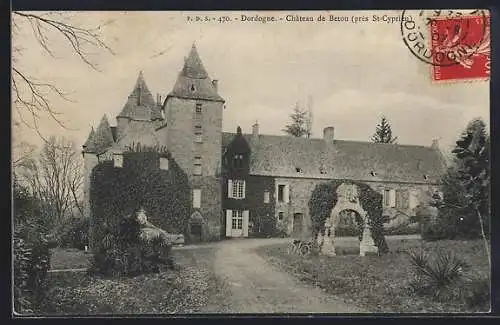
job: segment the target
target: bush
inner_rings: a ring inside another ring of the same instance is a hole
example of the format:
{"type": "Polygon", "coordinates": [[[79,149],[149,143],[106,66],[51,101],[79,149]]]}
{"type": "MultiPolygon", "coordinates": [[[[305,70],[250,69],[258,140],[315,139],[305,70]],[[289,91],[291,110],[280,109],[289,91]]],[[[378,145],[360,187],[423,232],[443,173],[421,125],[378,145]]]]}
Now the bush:
{"type": "Polygon", "coordinates": [[[14,269],[15,303],[15,310],[21,313],[30,312],[38,305],[43,294],[45,278],[50,267],[50,252],[48,242],[45,237],[45,229],[33,222],[27,222],[25,223],[20,223],[15,226],[13,239],[14,249],[14,269]]]}
{"type": "Polygon", "coordinates": [[[108,276],[135,276],[143,273],[158,272],[173,267],[173,262],[171,254],[172,245],[160,237],[155,237],[151,239],[141,239],[139,235],[140,233],[140,226],[134,215],[123,219],[116,231],[112,231],[113,228],[104,229],[104,234],[101,242],[94,252],[91,262],[90,272],[108,276]]]}
{"type": "Polygon", "coordinates": [[[44,220],[39,217],[41,215],[39,207],[36,200],[32,197],[26,189],[14,183],[13,207],[14,219],[13,246],[14,282],[14,308],[16,312],[23,313],[29,313],[36,309],[43,296],[44,286],[47,272],[50,267],[50,252],[48,242],[46,236],[47,228],[44,224],[44,220]]]}
{"type": "Polygon", "coordinates": [[[65,248],[76,248],[82,250],[89,244],[88,238],[89,224],[89,218],[71,218],[55,231],[54,238],[51,242],[57,241],[57,246],[65,248]]]}
{"type": "Polygon", "coordinates": [[[414,274],[414,278],[410,285],[411,289],[416,293],[420,295],[429,296],[439,301],[447,300],[451,298],[458,298],[461,294],[461,289],[464,283],[464,271],[468,268],[467,264],[455,255],[449,252],[437,252],[434,256],[423,250],[418,251],[409,251],[408,253],[414,274]]]}

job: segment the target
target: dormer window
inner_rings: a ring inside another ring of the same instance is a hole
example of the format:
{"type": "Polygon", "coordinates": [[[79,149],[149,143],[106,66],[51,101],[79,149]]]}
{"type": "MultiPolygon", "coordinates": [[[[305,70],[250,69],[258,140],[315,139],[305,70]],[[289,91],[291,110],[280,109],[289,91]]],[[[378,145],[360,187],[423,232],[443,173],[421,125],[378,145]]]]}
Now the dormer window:
{"type": "Polygon", "coordinates": [[[193,92],[195,91],[195,87],[194,84],[192,84],[190,90],[191,88],[192,93],[193,92]]]}
{"type": "Polygon", "coordinates": [[[241,154],[235,154],[233,157],[233,167],[237,169],[242,169],[243,167],[243,155],[241,154]]]}
{"type": "Polygon", "coordinates": [[[370,172],[371,176],[375,176],[373,177],[377,176],[377,173],[375,171],[372,171],[370,172]]]}
{"type": "Polygon", "coordinates": [[[429,178],[429,176],[425,174],[424,173],[423,178],[426,180],[430,179],[429,178]]]}
{"type": "Polygon", "coordinates": [[[121,154],[113,154],[113,163],[114,167],[120,168],[123,167],[123,155],[121,154]]]}
{"type": "Polygon", "coordinates": [[[161,157],[160,160],[160,169],[163,170],[168,170],[169,168],[169,163],[168,158],[164,157],[161,157]]]}
{"type": "Polygon", "coordinates": [[[299,167],[297,167],[295,168],[297,173],[303,173],[303,170],[299,167]]]}

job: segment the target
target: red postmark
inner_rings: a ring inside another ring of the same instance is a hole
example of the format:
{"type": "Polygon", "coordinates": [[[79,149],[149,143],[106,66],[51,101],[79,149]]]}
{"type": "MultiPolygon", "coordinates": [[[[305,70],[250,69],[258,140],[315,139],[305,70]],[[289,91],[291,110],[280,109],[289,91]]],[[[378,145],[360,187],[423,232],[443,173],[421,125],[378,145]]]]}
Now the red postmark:
{"type": "Polygon", "coordinates": [[[434,19],[430,25],[432,59],[434,63],[431,68],[433,81],[451,81],[455,80],[459,81],[472,80],[488,80],[490,76],[490,67],[491,63],[490,54],[490,20],[488,16],[475,16],[469,17],[434,19]]]}

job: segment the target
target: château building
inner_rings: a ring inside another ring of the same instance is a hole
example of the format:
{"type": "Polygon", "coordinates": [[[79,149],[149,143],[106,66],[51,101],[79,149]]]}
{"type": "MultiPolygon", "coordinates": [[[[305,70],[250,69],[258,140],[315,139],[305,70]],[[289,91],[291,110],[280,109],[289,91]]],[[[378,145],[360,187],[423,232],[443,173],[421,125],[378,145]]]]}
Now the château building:
{"type": "MultiPolygon", "coordinates": [[[[325,127],[322,138],[298,138],[286,135],[281,136],[261,134],[257,122],[247,134],[239,126],[235,133],[223,132],[222,125],[225,100],[218,94],[218,81],[211,79],[205,69],[194,44],[172,89],[163,101],[157,96],[156,101],[148,88],[141,72],[131,93],[116,120],[116,126],[111,126],[105,114],[97,128],[92,130],[83,148],[85,164],[85,214],[91,216],[89,199],[91,170],[101,161],[113,159],[115,168],[122,167],[124,150],[135,143],[150,146],[165,146],[187,177],[192,195],[191,210],[185,234],[188,240],[215,240],[226,237],[243,237],[267,235],[268,229],[276,229],[292,236],[306,236],[311,231],[311,219],[308,209],[308,202],[315,185],[334,179],[352,180],[365,182],[383,195],[384,214],[394,221],[414,215],[417,205],[428,200],[437,191],[439,179],[446,165],[435,141],[430,147],[398,144],[381,144],[336,139],[333,127],[325,127]]],[[[160,168],[169,168],[166,160],[160,164],[160,168]]]]}

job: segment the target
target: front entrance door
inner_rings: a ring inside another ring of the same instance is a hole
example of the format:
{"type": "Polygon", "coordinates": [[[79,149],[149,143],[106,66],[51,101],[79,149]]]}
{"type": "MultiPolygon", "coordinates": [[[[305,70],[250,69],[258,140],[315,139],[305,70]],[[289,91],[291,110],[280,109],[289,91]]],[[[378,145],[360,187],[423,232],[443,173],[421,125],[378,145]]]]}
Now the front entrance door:
{"type": "Polygon", "coordinates": [[[248,237],[249,219],[249,210],[231,210],[227,209],[226,212],[226,237],[248,237]]]}
{"type": "Polygon", "coordinates": [[[241,210],[233,210],[232,213],[232,219],[231,224],[232,222],[231,233],[231,237],[238,237],[242,236],[243,232],[243,214],[241,210]]]}
{"type": "Polygon", "coordinates": [[[202,225],[200,224],[195,223],[191,224],[191,237],[193,241],[198,242],[198,241],[201,242],[202,240],[202,225]]]}
{"type": "Polygon", "coordinates": [[[301,213],[295,213],[293,216],[293,235],[296,236],[300,236],[302,235],[303,223],[303,214],[301,213]]]}

